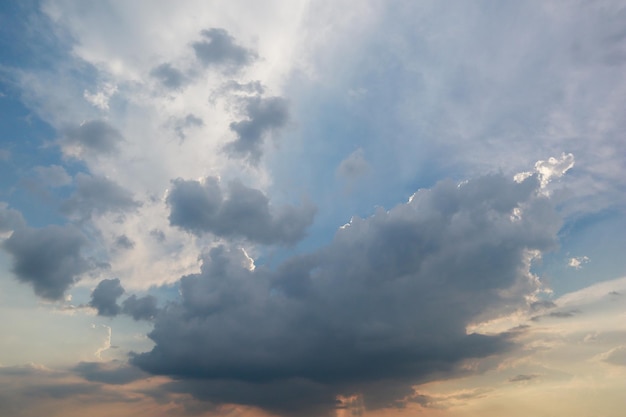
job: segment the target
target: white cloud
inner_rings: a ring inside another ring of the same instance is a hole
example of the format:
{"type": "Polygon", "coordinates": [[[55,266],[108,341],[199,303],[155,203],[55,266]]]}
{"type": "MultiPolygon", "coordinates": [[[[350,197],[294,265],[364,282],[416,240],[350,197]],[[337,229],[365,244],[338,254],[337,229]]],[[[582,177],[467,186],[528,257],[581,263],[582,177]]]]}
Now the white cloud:
{"type": "Polygon", "coordinates": [[[117,86],[109,83],[105,83],[94,93],[84,90],[83,95],[86,101],[98,108],[102,110],[109,110],[109,100],[113,94],[117,93],[117,86]]]}
{"type": "Polygon", "coordinates": [[[576,269],[581,269],[583,264],[584,264],[590,261],[590,259],[586,256],[582,256],[578,257],[573,257],[568,260],[568,266],[573,268],[576,269]]]}

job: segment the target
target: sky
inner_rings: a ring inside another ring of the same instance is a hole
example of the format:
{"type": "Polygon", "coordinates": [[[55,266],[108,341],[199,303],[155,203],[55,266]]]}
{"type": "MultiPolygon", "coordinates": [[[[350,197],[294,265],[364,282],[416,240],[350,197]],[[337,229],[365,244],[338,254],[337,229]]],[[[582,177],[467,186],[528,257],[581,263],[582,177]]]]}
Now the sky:
{"type": "Polygon", "coordinates": [[[0,416],[61,416],[410,417],[538,416],[619,417],[626,406],[626,115],[626,4],[623,0],[515,2],[511,1],[348,0],[121,1],[31,0],[0,2],[0,316],[0,416]]]}

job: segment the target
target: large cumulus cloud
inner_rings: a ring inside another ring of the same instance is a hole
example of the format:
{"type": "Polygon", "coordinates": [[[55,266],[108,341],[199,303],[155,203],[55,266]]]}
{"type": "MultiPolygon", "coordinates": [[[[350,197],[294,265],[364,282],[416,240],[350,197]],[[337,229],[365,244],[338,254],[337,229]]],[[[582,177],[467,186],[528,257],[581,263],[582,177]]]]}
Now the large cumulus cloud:
{"type": "Polygon", "coordinates": [[[171,211],[169,217],[170,224],[199,235],[208,232],[224,237],[242,237],[252,241],[267,244],[292,244],[303,237],[307,228],[312,222],[316,210],[311,204],[305,204],[299,207],[287,206],[276,208],[271,207],[267,196],[259,190],[247,187],[237,181],[230,182],[224,192],[216,177],[208,177],[201,181],[177,179],[172,182],[172,187],[166,199],[171,211]]]}
{"type": "MultiPolygon", "coordinates": [[[[465,329],[472,322],[523,306],[541,284],[529,270],[532,255],[554,248],[560,222],[547,197],[538,192],[540,185],[536,175],[519,182],[494,174],[464,183],[443,182],[428,190],[420,190],[406,203],[364,219],[356,218],[338,231],[332,243],[313,253],[294,256],[274,271],[261,266],[252,268],[244,251],[223,246],[204,254],[201,272],[180,279],[180,301],[169,304],[159,315],[149,336],[155,343],[153,350],[134,356],[132,362],[147,372],[172,376],[177,380],[166,389],[188,392],[213,404],[230,403],[251,405],[284,415],[323,415],[337,407],[336,396],[362,395],[366,408],[399,406],[413,395],[412,385],[432,378],[459,374],[466,359],[484,357],[505,351],[512,341],[508,333],[492,335],[468,334],[465,329]]],[[[202,190],[202,184],[181,182],[177,186],[190,185],[192,190],[202,190]]]]}

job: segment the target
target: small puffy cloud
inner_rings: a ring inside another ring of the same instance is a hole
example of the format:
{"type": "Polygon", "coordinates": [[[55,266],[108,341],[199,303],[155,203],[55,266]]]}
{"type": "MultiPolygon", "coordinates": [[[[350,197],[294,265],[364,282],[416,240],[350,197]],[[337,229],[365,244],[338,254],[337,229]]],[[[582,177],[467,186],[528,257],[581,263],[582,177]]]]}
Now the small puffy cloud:
{"type": "MultiPolygon", "coordinates": [[[[132,363],[151,374],[170,375],[177,380],[168,387],[173,392],[185,392],[216,405],[227,403],[250,405],[283,415],[324,415],[337,407],[336,396],[361,395],[366,409],[403,405],[417,384],[470,372],[463,365],[468,360],[506,352],[514,342],[509,333],[468,334],[467,325],[527,306],[527,299],[542,286],[530,271],[532,255],[555,248],[560,221],[548,197],[538,192],[540,184],[534,176],[519,183],[498,174],[462,183],[442,182],[431,189],[419,190],[409,202],[365,219],[356,218],[338,231],[331,243],[315,252],[295,255],[273,270],[261,266],[251,269],[249,259],[238,247],[216,247],[204,255],[200,272],[180,278],[180,299],[172,302],[156,316],[154,329],[149,336],[156,344],[151,351],[134,355],[132,363]],[[525,215],[514,222],[509,215],[515,207],[522,207],[525,215]]],[[[239,207],[227,211],[234,218],[216,222],[231,196],[224,198],[215,178],[202,182],[177,180],[168,203],[172,208],[171,223],[180,222],[191,229],[212,229],[243,224],[234,213],[249,213],[250,208],[268,203],[256,190],[244,189],[239,207]],[[174,206],[185,200],[184,208],[174,206]]]]}
{"type": "Polygon", "coordinates": [[[573,257],[568,260],[568,266],[575,269],[581,269],[583,264],[587,263],[591,260],[586,256],[582,256],[578,257],[573,257]]]}
{"type": "Polygon", "coordinates": [[[304,237],[306,230],[313,220],[316,210],[311,204],[305,204],[299,207],[289,205],[277,208],[271,207],[267,196],[259,190],[247,187],[237,181],[230,182],[226,190],[222,190],[218,178],[208,177],[201,181],[177,179],[173,181],[166,201],[170,208],[169,222],[173,225],[197,235],[209,232],[222,237],[242,237],[252,241],[267,244],[292,244],[304,237]]]}
{"type": "Polygon", "coordinates": [[[58,187],[68,185],[73,181],[71,177],[62,166],[56,165],[51,165],[49,166],[38,166],[34,168],[35,171],[41,182],[51,187],[58,187]]]}
{"type": "Polygon", "coordinates": [[[157,304],[157,300],[155,296],[149,295],[139,298],[133,294],[125,300],[122,305],[122,312],[130,316],[135,320],[151,320],[155,318],[159,310],[157,304]]]}
{"type": "Polygon", "coordinates": [[[64,201],[61,207],[62,212],[68,215],[78,217],[83,219],[91,217],[94,214],[101,215],[108,212],[122,212],[140,207],[140,203],[134,200],[131,192],[125,189],[109,179],[102,177],[95,177],[80,173],[76,177],[76,190],[68,199],[64,201]]]}
{"type": "Polygon", "coordinates": [[[186,85],[189,80],[187,76],[181,71],[173,66],[169,63],[163,63],[152,69],[150,75],[155,78],[164,86],[170,89],[178,89],[186,85]]]}
{"type": "Polygon", "coordinates": [[[59,141],[64,154],[75,157],[82,158],[88,155],[93,155],[97,156],[104,155],[111,155],[117,152],[119,144],[123,139],[121,133],[107,122],[100,120],[94,120],[83,123],[76,127],[69,127],[64,130],[64,137],[59,141]]]}
{"type": "Polygon", "coordinates": [[[224,147],[225,151],[232,157],[247,158],[251,163],[257,164],[262,154],[262,147],[266,135],[270,132],[278,129],[286,125],[289,117],[289,112],[287,101],[281,97],[265,97],[253,96],[245,99],[245,111],[247,119],[230,123],[230,130],[236,133],[237,139],[224,147]]]}
{"type": "Polygon", "coordinates": [[[5,149],[0,149],[0,161],[7,161],[9,160],[11,156],[11,152],[9,150],[5,149]]]}
{"type": "Polygon", "coordinates": [[[41,229],[26,227],[17,229],[2,245],[3,249],[13,256],[13,265],[12,270],[19,281],[32,285],[36,294],[44,299],[57,300],[62,299],[66,290],[78,280],[81,274],[92,268],[92,263],[83,256],[82,249],[86,244],[86,239],[77,229],[71,226],[63,226],[51,225],[41,229]]]}
{"type": "Polygon", "coordinates": [[[125,291],[121,285],[119,278],[113,279],[105,279],[101,281],[93,291],[91,295],[91,300],[89,305],[97,310],[98,315],[112,317],[120,313],[121,308],[117,303],[117,299],[122,296],[125,291]]]}
{"type": "Polygon", "coordinates": [[[363,149],[359,148],[343,160],[339,165],[336,172],[338,176],[347,180],[352,181],[366,174],[369,169],[369,165],[365,158],[363,149]]]}
{"type": "Polygon", "coordinates": [[[236,43],[234,38],[224,29],[220,28],[212,28],[207,30],[203,30],[201,33],[203,39],[192,44],[196,56],[201,63],[205,66],[216,66],[229,71],[234,72],[254,61],[257,57],[255,52],[241,46],[236,43]]]}

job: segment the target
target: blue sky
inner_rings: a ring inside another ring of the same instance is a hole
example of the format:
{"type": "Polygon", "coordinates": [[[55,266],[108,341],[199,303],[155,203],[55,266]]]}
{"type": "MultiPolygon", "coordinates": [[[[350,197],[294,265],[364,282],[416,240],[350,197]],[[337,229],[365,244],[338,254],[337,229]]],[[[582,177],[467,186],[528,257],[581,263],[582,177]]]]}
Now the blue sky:
{"type": "Polygon", "coordinates": [[[626,358],[625,207],[626,6],[622,1],[517,3],[501,2],[323,1],[144,2],[48,0],[6,3],[0,6],[0,306],[5,321],[0,326],[0,379],[9,388],[0,395],[0,414],[33,416],[45,409],[60,415],[265,415],[291,416],[421,414],[426,416],[529,415],[618,416],[622,407],[626,358]],[[597,395],[588,405],[580,394],[593,386],[597,395]]]}

